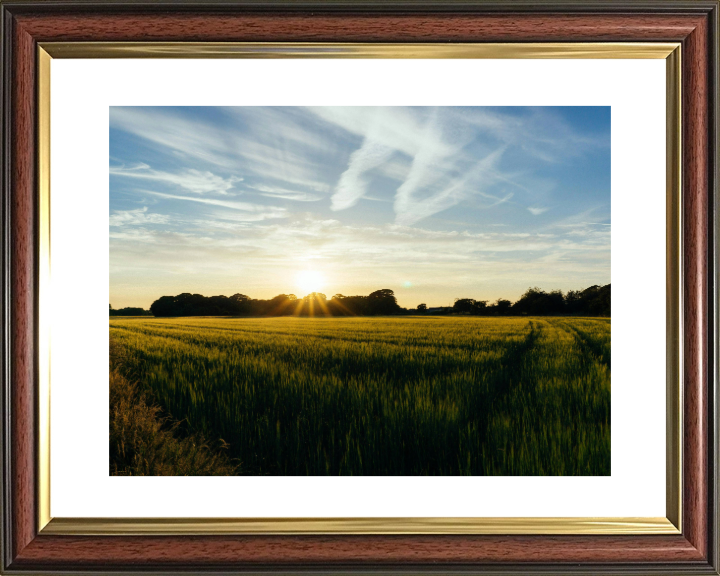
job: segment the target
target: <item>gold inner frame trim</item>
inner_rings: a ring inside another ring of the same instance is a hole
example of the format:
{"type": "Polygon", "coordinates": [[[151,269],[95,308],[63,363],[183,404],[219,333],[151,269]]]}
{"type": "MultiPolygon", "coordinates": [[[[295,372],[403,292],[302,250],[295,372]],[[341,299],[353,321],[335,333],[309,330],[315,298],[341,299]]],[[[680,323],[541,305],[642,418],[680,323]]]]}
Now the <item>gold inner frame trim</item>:
{"type": "Polygon", "coordinates": [[[40,528],[50,521],[50,351],[50,328],[51,324],[49,316],[50,302],[50,161],[50,78],[51,58],[44,50],[38,49],[37,71],[39,80],[38,89],[38,124],[37,129],[38,153],[37,151],[39,195],[38,210],[39,239],[38,272],[39,291],[38,302],[40,313],[38,317],[38,413],[39,417],[38,438],[38,520],[40,528]]]}
{"type": "Polygon", "coordinates": [[[607,534],[675,534],[679,532],[667,518],[486,518],[250,518],[246,519],[130,518],[55,518],[42,530],[43,534],[102,535],[125,535],[130,534],[161,535],[214,534],[235,535],[250,534],[261,535],[284,534],[289,535],[312,534],[454,534],[577,534],[584,535],[607,534]]]}
{"type": "Polygon", "coordinates": [[[52,58],[285,58],[291,58],[430,59],[577,59],[581,58],[602,59],[665,59],[679,47],[679,43],[534,43],[512,44],[507,43],[477,44],[462,43],[450,44],[310,43],[195,43],[173,42],[141,43],[105,42],[52,42],[39,44],[52,58]]]}
{"type": "Polygon", "coordinates": [[[682,357],[683,336],[682,331],[682,243],[682,202],[681,101],[682,76],[681,69],[681,47],[677,47],[666,59],[666,288],[666,506],[667,518],[682,531],[682,432],[683,428],[682,357]]]}
{"type": "Polygon", "coordinates": [[[61,42],[38,44],[38,122],[39,276],[38,443],[38,528],[41,533],[57,535],[322,534],[547,534],[618,535],[643,534],[679,534],[681,530],[682,457],[681,306],[681,203],[681,48],[679,43],[539,43],[517,44],[390,44],[284,43],[195,43],[173,42],[148,43],[61,42]],[[525,59],[665,59],[667,63],[666,103],[667,117],[667,261],[667,340],[666,517],[551,518],[535,517],[499,518],[172,518],[52,518],[50,511],[50,203],[50,74],[52,58],[274,58],[525,59]]]}

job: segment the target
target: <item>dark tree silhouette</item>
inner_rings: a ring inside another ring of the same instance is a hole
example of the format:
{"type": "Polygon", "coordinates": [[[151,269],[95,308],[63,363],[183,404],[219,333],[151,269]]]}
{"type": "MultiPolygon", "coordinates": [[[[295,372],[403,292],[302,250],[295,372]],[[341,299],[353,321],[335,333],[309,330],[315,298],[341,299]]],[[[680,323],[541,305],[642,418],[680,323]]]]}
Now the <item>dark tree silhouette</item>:
{"type": "MultiPolygon", "coordinates": [[[[366,295],[346,296],[336,293],[329,301],[323,293],[312,293],[299,300],[294,294],[281,294],[269,300],[253,299],[243,294],[235,294],[231,297],[217,296],[206,297],[198,294],[183,293],[176,296],[162,296],[151,305],[150,312],[157,317],[180,316],[276,316],[291,315],[314,316],[360,316],[408,314],[413,312],[399,306],[393,291],[389,289],[381,289],[366,295]]],[[[559,290],[547,292],[537,287],[529,288],[515,304],[501,298],[488,306],[487,301],[468,298],[458,298],[452,307],[440,307],[429,309],[425,303],[419,304],[415,311],[426,314],[503,315],[563,315],[610,316],[611,288],[609,284],[605,286],[594,286],[578,291],[569,291],[565,295],[559,290]]],[[[110,315],[136,315],[149,313],[139,308],[113,310],[110,304],[110,315]]]]}
{"type": "Polygon", "coordinates": [[[498,315],[507,315],[511,312],[512,303],[508,300],[499,298],[494,305],[495,311],[498,315]]]}
{"type": "Polygon", "coordinates": [[[453,312],[464,314],[481,315],[486,312],[487,305],[487,301],[478,301],[468,298],[463,298],[461,299],[456,299],[453,308],[453,312]]]}
{"type": "Polygon", "coordinates": [[[151,312],[138,307],[128,307],[120,309],[114,309],[110,305],[109,314],[111,316],[147,316],[151,315],[151,312]]]}
{"type": "Polygon", "coordinates": [[[610,316],[611,310],[611,284],[603,286],[594,285],[581,291],[569,291],[565,298],[567,312],[571,314],[576,314],[594,316],[610,316]]]}
{"type": "Polygon", "coordinates": [[[293,294],[281,294],[269,300],[264,301],[260,300],[251,301],[259,304],[255,308],[255,313],[261,315],[278,316],[289,315],[294,312],[298,302],[297,297],[293,294]]]}
{"type": "Polygon", "coordinates": [[[330,314],[327,304],[327,298],[325,294],[314,292],[305,296],[298,304],[296,309],[296,313],[303,316],[326,316],[330,314]]]}
{"type": "Polygon", "coordinates": [[[372,292],[367,298],[371,315],[389,315],[398,313],[401,310],[398,304],[395,296],[393,290],[387,289],[383,289],[372,292]]]}
{"type": "Polygon", "coordinates": [[[527,290],[523,296],[512,306],[513,310],[516,314],[529,315],[556,315],[565,313],[565,300],[562,292],[558,290],[550,292],[546,292],[536,287],[527,290]]]}

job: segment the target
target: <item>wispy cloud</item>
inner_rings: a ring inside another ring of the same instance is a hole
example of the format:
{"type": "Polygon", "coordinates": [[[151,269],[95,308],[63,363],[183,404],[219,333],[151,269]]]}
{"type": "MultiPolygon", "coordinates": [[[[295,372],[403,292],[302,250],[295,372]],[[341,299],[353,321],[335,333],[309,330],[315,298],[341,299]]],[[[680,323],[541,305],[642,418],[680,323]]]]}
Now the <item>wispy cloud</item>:
{"type": "Polygon", "coordinates": [[[390,157],[394,154],[395,150],[370,138],[366,138],[362,146],[351,155],[349,167],[341,176],[332,199],[332,209],[336,211],[352,207],[366,194],[368,181],[364,177],[365,173],[387,162],[390,157]]]}
{"type": "Polygon", "coordinates": [[[250,221],[257,221],[275,218],[283,218],[287,216],[287,211],[283,208],[237,201],[213,199],[202,197],[191,197],[172,194],[168,194],[155,191],[144,190],[144,193],[167,199],[185,201],[227,208],[248,213],[243,219],[250,221]]]}
{"type": "Polygon", "coordinates": [[[227,133],[222,126],[188,117],[171,108],[110,107],[110,127],[144,138],[162,149],[179,152],[184,156],[226,168],[233,168],[232,142],[228,141],[227,133]]]}
{"type": "Polygon", "coordinates": [[[556,110],[541,107],[527,108],[527,113],[520,117],[504,112],[477,109],[475,113],[462,116],[464,121],[481,129],[489,131],[494,137],[508,145],[518,147],[531,156],[545,162],[558,163],[598,149],[609,148],[609,132],[595,133],[591,134],[579,131],[568,123],[556,110]]]}
{"type": "Polygon", "coordinates": [[[110,216],[109,223],[110,227],[116,227],[128,225],[163,224],[168,223],[170,219],[169,215],[149,213],[147,206],[139,209],[120,211],[116,211],[110,216]]]}
{"type": "MultiPolygon", "coordinates": [[[[417,222],[454,206],[475,195],[492,198],[508,198],[507,194],[492,194],[492,190],[502,185],[509,185],[529,196],[547,191],[550,184],[546,178],[539,181],[502,167],[501,160],[506,150],[527,151],[538,158],[545,158],[552,153],[553,161],[592,144],[592,139],[583,140],[561,121],[535,111],[526,119],[492,111],[442,109],[428,110],[372,108],[313,108],[313,112],[324,120],[362,137],[362,144],[350,155],[347,167],[339,179],[332,197],[332,209],[336,211],[352,208],[361,198],[368,197],[374,173],[382,173],[399,181],[394,202],[396,222],[406,224],[417,222]],[[559,126],[561,137],[555,137],[547,125],[559,126]],[[409,166],[397,162],[398,154],[409,159],[409,166]]],[[[484,206],[488,210],[507,200],[484,206]]]]}
{"type": "Polygon", "coordinates": [[[408,178],[398,189],[395,203],[396,221],[401,224],[412,224],[457,204],[466,197],[473,193],[473,188],[480,190],[488,185],[492,180],[492,172],[502,156],[505,148],[500,148],[489,154],[460,176],[452,180],[444,186],[436,186],[430,192],[430,197],[418,200],[417,195],[429,182],[434,184],[441,180],[445,171],[441,168],[437,158],[429,157],[421,153],[416,156],[408,178]]]}
{"type": "Polygon", "coordinates": [[[252,178],[281,182],[319,192],[326,192],[331,185],[319,179],[314,156],[328,143],[311,130],[304,130],[278,108],[252,108],[224,109],[226,114],[212,121],[199,118],[193,110],[205,111],[205,109],[120,107],[111,107],[110,127],[149,141],[159,149],[169,152],[182,159],[209,164],[227,171],[236,171],[239,163],[245,167],[244,179],[252,178]]]}
{"type": "Polygon", "coordinates": [[[310,193],[270,186],[262,185],[254,185],[246,187],[252,191],[256,191],[261,195],[265,197],[283,199],[304,202],[314,202],[324,199],[323,195],[314,194],[310,193]]]}
{"type": "Polygon", "coordinates": [[[551,223],[550,226],[554,228],[584,228],[588,226],[610,226],[609,217],[609,204],[593,205],[589,208],[573,214],[565,215],[561,218],[551,223]]]}
{"type": "Polygon", "coordinates": [[[514,196],[514,193],[508,193],[508,194],[501,198],[495,197],[491,198],[495,201],[487,207],[491,208],[510,201],[514,196]]]}
{"type": "Polygon", "coordinates": [[[527,207],[528,211],[535,216],[540,215],[546,212],[549,208],[545,207],[527,207]]]}
{"type": "Polygon", "coordinates": [[[182,188],[193,193],[200,194],[214,193],[224,195],[238,183],[242,181],[243,177],[232,176],[224,178],[207,171],[202,171],[190,168],[176,173],[165,172],[151,169],[147,163],[130,167],[120,166],[110,166],[110,175],[154,181],[182,188]]]}
{"type": "Polygon", "coordinates": [[[402,306],[415,306],[418,298],[445,305],[442,295],[493,299],[501,296],[515,298],[530,285],[569,289],[608,281],[604,269],[609,266],[609,237],[579,238],[567,233],[517,233],[445,231],[389,224],[381,226],[354,226],[332,219],[319,220],[308,218],[281,223],[271,221],[252,226],[233,226],[227,231],[206,226],[196,230],[175,231],[141,229],[111,237],[116,270],[144,268],[162,270],[185,278],[185,289],[201,291],[202,283],[208,283],[214,293],[222,293],[228,267],[233,270],[233,278],[242,277],[240,285],[229,283],[227,289],[233,288],[256,297],[271,297],[282,291],[292,290],[294,273],[309,264],[327,274],[330,292],[361,293],[380,287],[394,288],[402,306]],[[172,256],[180,247],[183,255],[182,260],[172,256]],[[409,291],[402,287],[408,280],[415,287],[409,291]]]}

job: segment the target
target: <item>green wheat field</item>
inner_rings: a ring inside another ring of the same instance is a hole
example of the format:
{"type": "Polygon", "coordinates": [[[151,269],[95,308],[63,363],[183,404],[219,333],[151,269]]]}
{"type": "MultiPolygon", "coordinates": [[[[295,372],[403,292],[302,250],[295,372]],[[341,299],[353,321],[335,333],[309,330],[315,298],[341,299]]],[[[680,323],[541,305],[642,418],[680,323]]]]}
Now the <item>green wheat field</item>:
{"type": "Polygon", "coordinates": [[[610,475],[610,319],[566,317],[240,318],[114,318],[110,319],[111,345],[122,351],[122,376],[137,384],[167,418],[181,423],[179,431],[223,444],[234,474],[265,475],[610,475]]]}

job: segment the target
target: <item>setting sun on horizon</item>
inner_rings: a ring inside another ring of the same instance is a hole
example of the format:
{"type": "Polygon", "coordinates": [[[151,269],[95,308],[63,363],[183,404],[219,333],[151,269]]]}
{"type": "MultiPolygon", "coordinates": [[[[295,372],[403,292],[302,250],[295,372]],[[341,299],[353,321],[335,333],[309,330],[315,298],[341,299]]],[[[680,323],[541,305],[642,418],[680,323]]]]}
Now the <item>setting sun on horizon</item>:
{"type": "Polygon", "coordinates": [[[295,281],[295,283],[300,292],[299,296],[301,297],[314,292],[322,292],[324,289],[326,284],[325,277],[322,273],[314,270],[306,270],[297,274],[295,281]]]}

